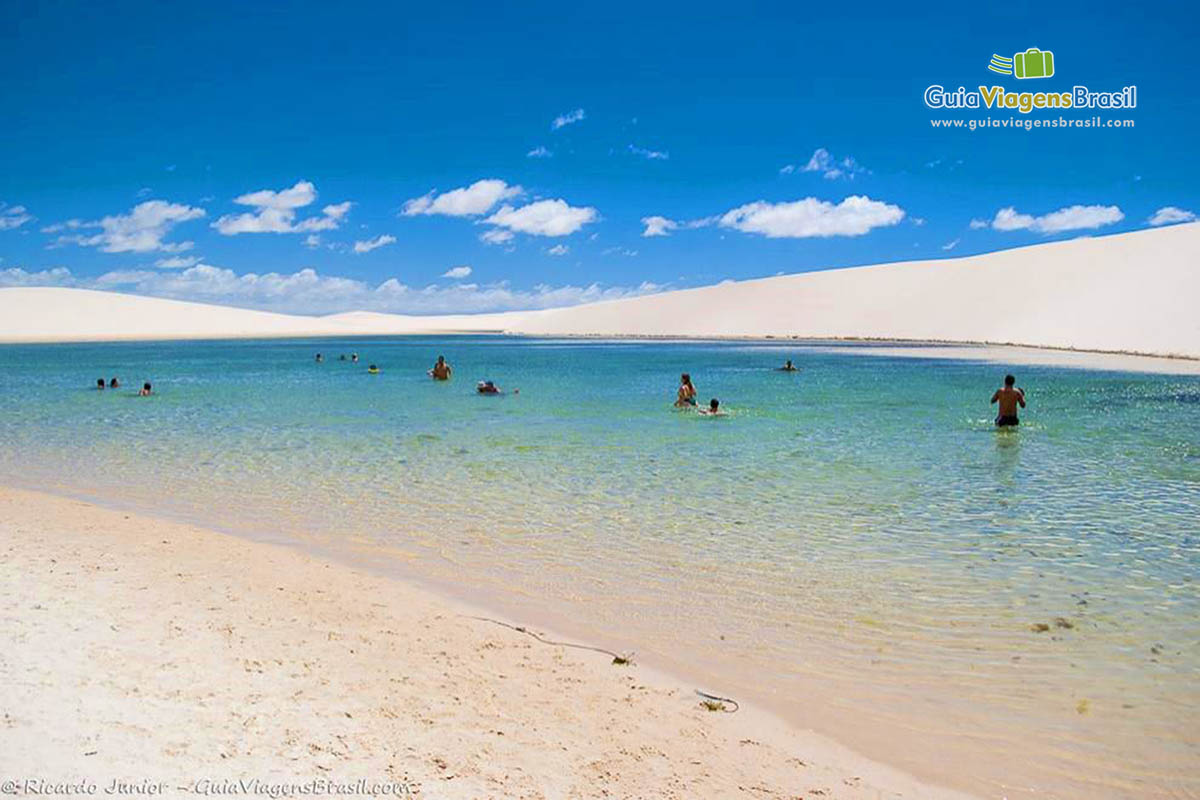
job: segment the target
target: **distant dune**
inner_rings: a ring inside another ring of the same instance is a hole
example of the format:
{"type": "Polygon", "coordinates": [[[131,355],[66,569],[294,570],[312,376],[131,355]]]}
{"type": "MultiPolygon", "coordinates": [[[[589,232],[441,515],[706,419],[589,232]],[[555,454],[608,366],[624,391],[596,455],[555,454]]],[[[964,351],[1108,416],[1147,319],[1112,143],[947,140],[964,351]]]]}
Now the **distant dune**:
{"type": "Polygon", "coordinates": [[[85,290],[53,288],[0,288],[0,342],[493,332],[547,335],[852,338],[1009,344],[1200,358],[1200,222],[1097,238],[1082,238],[957,259],[910,262],[789,275],[566,308],[538,311],[426,317],[357,312],[321,317],[296,316],[85,290]]]}

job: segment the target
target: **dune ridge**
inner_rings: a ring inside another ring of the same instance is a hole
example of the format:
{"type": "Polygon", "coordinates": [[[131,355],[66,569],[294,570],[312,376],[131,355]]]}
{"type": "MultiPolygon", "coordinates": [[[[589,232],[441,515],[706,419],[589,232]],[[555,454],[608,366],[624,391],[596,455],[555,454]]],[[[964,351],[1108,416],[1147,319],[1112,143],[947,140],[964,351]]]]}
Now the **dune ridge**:
{"type": "Polygon", "coordinates": [[[80,289],[23,287],[0,289],[0,342],[30,342],[473,333],[633,337],[853,339],[1001,344],[1200,359],[1200,316],[1194,312],[1200,293],[1200,222],[1094,238],[1080,238],[955,259],[917,261],[838,269],[734,282],[564,308],[496,313],[420,316],[361,311],[322,316],[302,316],[80,289]]]}

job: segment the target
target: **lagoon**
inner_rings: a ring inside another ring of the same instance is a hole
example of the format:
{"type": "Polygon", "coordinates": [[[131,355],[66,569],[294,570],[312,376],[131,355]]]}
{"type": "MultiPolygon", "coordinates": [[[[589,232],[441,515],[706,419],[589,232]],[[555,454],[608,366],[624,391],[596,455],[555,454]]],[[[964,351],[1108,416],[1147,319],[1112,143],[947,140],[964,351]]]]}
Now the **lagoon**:
{"type": "Polygon", "coordinates": [[[0,346],[0,481],[178,518],[339,556],[619,650],[636,650],[638,661],[682,674],[711,690],[754,701],[785,718],[922,776],[991,796],[1170,796],[1196,793],[1200,662],[1200,377],[947,357],[893,356],[878,348],[769,342],[582,341],[496,337],[314,340],[0,346]],[[987,399],[1009,369],[1030,397],[1019,431],[995,431],[987,399]],[[730,416],[711,420],[670,408],[679,374],[690,371],[703,401],[718,396],[730,416]],[[441,352],[456,369],[452,382],[432,383],[424,373],[441,352]],[[486,378],[520,394],[478,397],[473,383],[486,378]],[[96,392],[95,379],[116,375],[123,388],[96,392]],[[145,379],[157,389],[151,399],[132,396],[145,379]],[[800,373],[773,371],[790,357],[800,373]],[[337,360],[355,350],[360,363],[337,360]]]}

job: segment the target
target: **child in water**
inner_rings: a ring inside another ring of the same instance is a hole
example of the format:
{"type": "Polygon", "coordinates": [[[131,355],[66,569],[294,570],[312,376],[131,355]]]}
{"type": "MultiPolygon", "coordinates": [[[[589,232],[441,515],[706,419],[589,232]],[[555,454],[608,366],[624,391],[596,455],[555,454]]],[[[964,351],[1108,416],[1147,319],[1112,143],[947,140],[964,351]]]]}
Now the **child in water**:
{"type": "Polygon", "coordinates": [[[138,392],[138,396],[150,396],[152,393],[152,387],[150,382],[144,382],[142,389],[138,392]]]}
{"type": "Polygon", "coordinates": [[[689,373],[682,373],[679,388],[677,392],[677,398],[674,404],[677,408],[691,407],[695,407],[697,404],[696,398],[697,392],[691,380],[689,373]]]}
{"type": "Polygon", "coordinates": [[[725,416],[726,412],[720,410],[720,401],[716,398],[711,398],[708,409],[699,409],[699,413],[706,416],[725,416]]]}

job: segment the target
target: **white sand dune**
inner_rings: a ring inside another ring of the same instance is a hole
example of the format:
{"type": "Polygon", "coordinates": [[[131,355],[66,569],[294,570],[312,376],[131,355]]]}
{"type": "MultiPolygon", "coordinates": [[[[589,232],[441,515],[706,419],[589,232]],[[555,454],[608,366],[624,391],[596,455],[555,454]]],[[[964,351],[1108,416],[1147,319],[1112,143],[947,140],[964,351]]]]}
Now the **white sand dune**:
{"type": "Polygon", "coordinates": [[[54,288],[0,288],[0,342],[471,332],[485,331],[543,335],[849,338],[1007,344],[1200,358],[1200,223],[1094,238],[1075,239],[963,258],[840,269],[753,280],[560,309],[475,315],[413,316],[358,312],[321,317],[294,316],[91,291],[54,288]]]}

